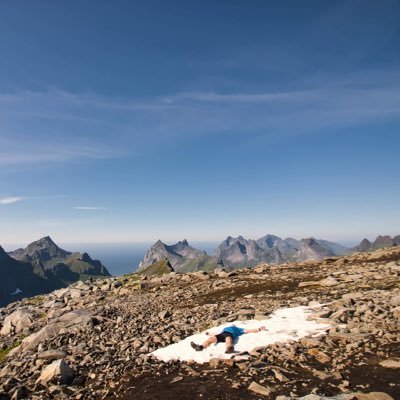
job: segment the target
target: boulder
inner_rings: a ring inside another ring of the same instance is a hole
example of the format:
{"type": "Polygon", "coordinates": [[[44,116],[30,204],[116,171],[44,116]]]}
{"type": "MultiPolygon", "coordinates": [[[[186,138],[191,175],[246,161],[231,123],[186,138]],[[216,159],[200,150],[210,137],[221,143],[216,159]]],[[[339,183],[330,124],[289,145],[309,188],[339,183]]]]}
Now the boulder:
{"type": "Polygon", "coordinates": [[[336,279],[332,277],[327,277],[329,278],[324,279],[319,282],[321,286],[328,287],[335,286],[341,283],[336,279]]]}
{"type": "Polygon", "coordinates": [[[62,327],[58,324],[51,324],[44,327],[37,332],[23,339],[20,348],[24,351],[33,350],[41,343],[46,340],[56,336],[59,332],[62,327]]]}
{"type": "Polygon", "coordinates": [[[63,315],[55,320],[56,323],[60,323],[62,326],[62,328],[67,328],[75,326],[88,326],[92,321],[92,315],[88,312],[84,310],[75,310],[77,311],[72,311],[63,315]]]}
{"type": "Polygon", "coordinates": [[[345,302],[352,304],[354,304],[356,301],[357,300],[363,297],[363,294],[360,292],[357,292],[353,293],[348,293],[343,295],[342,298],[345,302]]]}
{"type": "Polygon", "coordinates": [[[317,348],[312,348],[307,351],[308,353],[309,354],[313,356],[320,362],[324,364],[325,364],[331,361],[331,358],[323,352],[318,350],[317,348]]]}
{"type": "Polygon", "coordinates": [[[249,386],[248,389],[249,390],[255,393],[266,396],[270,396],[271,394],[271,390],[267,387],[261,385],[253,381],[249,386]]]}
{"type": "Polygon", "coordinates": [[[398,360],[388,359],[379,363],[379,365],[385,368],[398,369],[400,368],[400,361],[398,360]]]}
{"type": "Polygon", "coordinates": [[[46,386],[51,382],[65,384],[69,384],[73,381],[74,377],[74,373],[72,369],[67,364],[63,358],[59,360],[55,361],[43,369],[39,377],[36,382],[44,386],[46,386]]]}
{"type": "Polygon", "coordinates": [[[90,313],[86,311],[82,310],[78,310],[67,313],[63,315],[57,319],[52,323],[44,327],[37,332],[23,339],[21,345],[21,349],[24,351],[35,349],[38,345],[44,341],[53,337],[57,336],[61,329],[71,329],[76,327],[83,328],[87,327],[92,321],[92,317],[90,313]]]}
{"type": "Polygon", "coordinates": [[[56,290],[53,292],[53,296],[54,295],[58,298],[62,298],[68,294],[69,294],[69,290],[71,289],[68,288],[64,288],[56,290]]]}
{"type": "Polygon", "coordinates": [[[81,297],[82,293],[81,294],[81,290],[77,289],[70,289],[68,295],[69,293],[70,297],[74,299],[77,298],[81,297]]]}
{"type": "Polygon", "coordinates": [[[52,350],[48,350],[38,353],[37,356],[38,359],[46,359],[51,360],[60,359],[66,357],[67,354],[63,351],[61,350],[56,349],[52,350]]]}
{"type": "Polygon", "coordinates": [[[400,306],[399,306],[397,307],[396,307],[392,309],[393,315],[396,319],[400,319],[400,306]]]}
{"type": "Polygon", "coordinates": [[[394,400],[393,397],[383,392],[372,392],[368,393],[355,393],[352,398],[349,397],[349,400],[352,399],[363,400],[394,400]]]}
{"type": "Polygon", "coordinates": [[[306,281],[304,282],[300,282],[298,286],[299,288],[304,287],[315,286],[319,286],[320,282],[314,281],[306,281]]]}
{"type": "Polygon", "coordinates": [[[171,317],[172,313],[171,315],[170,311],[166,310],[161,312],[158,315],[160,319],[166,319],[170,317],[171,317]]]}
{"type": "Polygon", "coordinates": [[[5,318],[3,326],[1,330],[1,335],[7,335],[20,332],[28,328],[33,324],[34,318],[34,314],[26,309],[18,309],[9,315],[5,318]]]}
{"type": "Polygon", "coordinates": [[[390,301],[391,305],[394,306],[400,306],[400,295],[398,295],[393,297],[392,297],[390,301]]]}

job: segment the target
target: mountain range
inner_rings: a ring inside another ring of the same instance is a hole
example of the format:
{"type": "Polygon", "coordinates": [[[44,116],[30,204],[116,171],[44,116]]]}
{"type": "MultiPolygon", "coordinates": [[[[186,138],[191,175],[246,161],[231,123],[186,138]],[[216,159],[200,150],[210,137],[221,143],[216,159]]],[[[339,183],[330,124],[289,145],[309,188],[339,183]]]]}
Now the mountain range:
{"type": "Polygon", "coordinates": [[[91,277],[106,276],[111,276],[104,265],[99,260],[94,260],[86,253],[71,252],[64,250],[57,246],[48,235],[30,244],[25,248],[21,248],[7,253],[0,246],[0,270],[3,271],[0,283],[0,306],[5,305],[11,301],[15,301],[24,297],[28,297],[43,293],[47,293],[66,286],[79,280],[85,280],[91,277]]]}
{"type": "Polygon", "coordinates": [[[385,247],[400,245],[400,235],[394,237],[386,236],[378,236],[373,243],[365,239],[358,245],[350,249],[337,243],[321,239],[309,238],[299,240],[291,238],[283,239],[277,236],[269,234],[257,239],[246,239],[242,236],[234,237],[228,236],[217,248],[213,255],[209,255],[205,252],[190,246],[186,239],[173,245],[167,245],[160,240],[155,243],[146,254],[139,266],[140,271],[164,259],[168,260],[174,270],[178,272],[187,272],[201,270],[211,270],[219,266],[223,266],[227,268],[238,268],[246,266],[254,266],[261,263],[280,264],[288,262],[298,262],[310,260],[320,260],[326,258],[366,251],[371,251],[385,247]]]}
{"type": "MultiPolygon", "coordinates": [[[[376,250],[385,247],[390,247],[400,245],[400,235],[394,237],[386,236],[379,236],[372,242],[367,239],[363,239],[360,244],[352,248],[348,248],[336,243],[320,239],[310,238],[298,240],[291,238],[283,239],[277,236],[268,234],[256,240],[228,236],[218,247],[212,256],[203,251],[190,246],[186,239],[172,245],[168,245],[159,240],[149,249],[139,267],[139,272],[146,274],[152,274],[159,269],[179,272],[204,271],[210,271],[222,266],[228,269],[252,266],[262,263],[279,264],[290,262],[313,260],[319,260],[329,257],[376,250]]],[[[10,302],[43,293],[47,293],[59,288],[65,287],[74,282],[92,277],[110,276],[109,272],[101,262],[93,259],[86,253],[71,252],[60,248],[50,237],[46,236],[30,244],[25,248],[21,248],[7,253],[0,246],[0,270],[3,278],[0,282],[0,306],[4,306],[10,302]]]]}
{"type": "Polygon", "coordinates": [[[362,240],[360,244],[350,249],[356,252],[365,252],[372,251],[380,249],[387,247],[391,247],[400,245],[400,235],[392,237],[387,235],[383,236],[379,235],[374,242],[371,242],[366,238],[362,240]]]}

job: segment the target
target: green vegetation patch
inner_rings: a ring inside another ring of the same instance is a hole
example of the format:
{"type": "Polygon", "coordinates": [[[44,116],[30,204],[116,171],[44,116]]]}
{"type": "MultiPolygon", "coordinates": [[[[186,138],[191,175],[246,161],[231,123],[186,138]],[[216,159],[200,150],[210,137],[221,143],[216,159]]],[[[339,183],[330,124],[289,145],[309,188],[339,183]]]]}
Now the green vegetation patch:
{"type": "Polygon", "coordinates": [[[211,271],[219,267],[219,266],[216,261],[215,258],[205,255],[205,256],[197,258],[193,260],[187,262],[181,267],[179,271],[182,272],[209,271],[211,271]]]}
{"type": "Polygon", "coordinates": [[[9,346],[4,349],[0,349],[0,362],[3,362],[8,353],[12,350],[17,347],[22,343],[18,341],[9,346]]]}
{"type": "Polygon", "coordinates": [[[28,299],[28,303],[32,305],[42,305],[44,303],[45,297],[44,295],[37,295],[39,296],[35,296],[28,299]]]}
{"type": "Polygon", "coordinates": [[[167,259],[163,259],[149,266],[144,269],[137,272],[135,273],[138,275],[152,275],[161,276],[169,273],[174,271],[171,265],[167,259]]]}

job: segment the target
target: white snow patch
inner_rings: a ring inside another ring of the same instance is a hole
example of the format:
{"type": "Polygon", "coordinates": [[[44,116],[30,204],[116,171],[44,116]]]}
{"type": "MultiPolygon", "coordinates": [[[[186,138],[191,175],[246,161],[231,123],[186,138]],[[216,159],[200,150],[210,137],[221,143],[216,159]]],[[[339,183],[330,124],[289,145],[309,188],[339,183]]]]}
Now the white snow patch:
{"type": "Polygon", "coordinates": [[[18,287],[13,293],[10,294],[12,295],[16,295],[22,293],[22,289],[21,291],[18,287]]]}
{"type": "Polygon", "coordinates": [[[225,354],[225,343],[220,343],[213,345],[202,351],[197,352],[190,346],[191,341],[201,345],[210,335],[214,335],[220,333],[222,329],[233,324],[239,327],[247,329],[253,329],[265,326],[266,330],[261,332],[245,334],[241,336],[234,342],[235,351],[242,352],[250,352],[256,348],[270,345],[277,342],[286,342],[290,340],[296,341],[305,336],[319,336],[325,334],[330,325],[319,323],[309,318],[313,307],[298,306],[300,307],[278,309],[272,314],[269,319],[263,320],[257,320],[237,321],[224,324],[207,330],[198,334],[190,336],[179,342],[157,350],[149,354],[164,362],[175,360],[187,361],[192,360],[198,363],[203,363],[207,362],[212,358],[230,359],[233,354],[225,354]]]}

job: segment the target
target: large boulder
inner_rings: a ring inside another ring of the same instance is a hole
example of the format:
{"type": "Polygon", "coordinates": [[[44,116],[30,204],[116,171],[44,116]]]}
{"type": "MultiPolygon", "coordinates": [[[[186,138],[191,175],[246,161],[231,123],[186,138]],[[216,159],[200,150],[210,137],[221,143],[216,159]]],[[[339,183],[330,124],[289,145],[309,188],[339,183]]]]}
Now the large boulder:
{"type": "Polygon", "coordinates": [[[44,327],[37,332],[23,339],[21,345],[21,350],[25,351],[34,349],[41,343],[46,340],[56,336],[59,332],[61,328],[60,328],[59,324],[51,324],[44,327]]]}
{"type": "Polygon", "coordinates": [[[25,351],[35,349],[38,345],[44,341],[53,337],[57,336],[62,329],[73,329],[79,327],[80,329],[85,328],[92,323],[92,317],[90,313],[86,311],[82,310],[78,310],[67,313],[56,319],[54,321],[37,332],[27,337],[22,341],[21,346],[21,350],[25,351]]]}
{"type": "Polygon", "coordinates": [[[55,383],[68,384],[72,383],[74,376],[74,372],[67,364],[64,359],[60,359],[55,361],[43,369],[39,377],[36,382],[44,386],[46,386],[51,382],[55,383]]]}
{"type": "Polygon", "coordinates": [[[91,324],[92,320],[92,315],[88,311],[82,310],[76,310],[67,313],[56,319],[54,322],[61,325],[61,328],[68,328],[78,326],[85,327],[91,324]]]}
{"type": "Polygon", "coordinates": [[[26,309],[18,309],[9,315],[5,318],[3,326],[0,333],[3,335],[7,335],[21,332],[28,328],[33,324],[34,318],[34,314],[26,309]]]}

